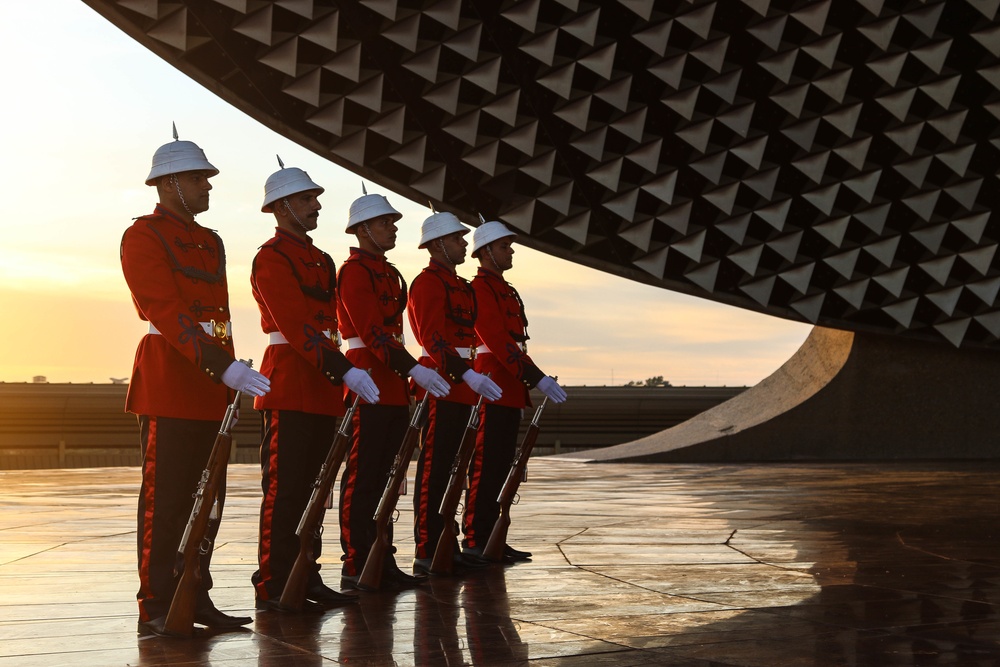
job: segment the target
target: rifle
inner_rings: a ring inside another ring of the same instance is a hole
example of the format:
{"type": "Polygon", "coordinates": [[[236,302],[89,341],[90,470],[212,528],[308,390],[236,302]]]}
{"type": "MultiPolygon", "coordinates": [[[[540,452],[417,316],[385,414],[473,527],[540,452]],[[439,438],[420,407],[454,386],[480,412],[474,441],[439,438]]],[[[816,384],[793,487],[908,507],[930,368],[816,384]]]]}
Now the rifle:
{"type": "Polygon", "coordinates": [[[410,424],[392,464],[386,485],[373,518],[376,525],[376,538],[369,552],[358,582],[359,589],[368,590],[379,590],[384,569],[383,565],[386,555],[391,549],[391,541],[390,531],[399,497],[405,493],[404,488],[408,467],[419,439],[420,434],[426,415],[430,392],[426,392],[423,398],[417,405],[411,418],[410,424]]]}
{"type": "Polygon", "coordinates": [[[528,460],[540,430],[539,425],[540,418],[549,397],[545,397],[538,407],[516,452],[507,477],[498,497],[500,512],[483,551],[483,558],[493,562],[499,562],[503,560],[507,534],[511,522],[510,515],[510,506],[517,503],[517,491],[521,482],[526,478],[526,469],[528,460]]]}
{"type": "Polygon", "coordinates": [[[465,433],[453,463],[448,483],[440,507],[439,512],[445,522],[434,553],[429,572],[436,574],[452,574],[454,566],[453,560],[457,534],[455,517],[467,480],[469,467],[475,448],[479,423],[479,414],[484,398],[480,396],[478,403],[473,407],[465,433]]]}
{"type": "MultiPolygon", "coordinates": [[[[198,483],[190,516],[178,548],[174,573],[179,579],[164,624],[165,632],[172,635],[188,637],[192,636],[198,594],[202,578],[200,558],[212,549],[213,543],[207,536],[210,521],[218,518],[217,497],[232,449],[232,428],[235,414],[238,410],[242,392],[236,391],[233,403],[228,406],[205,468],[198,483]]],[[[252,361],[240,361],[252,368],[252,361]]]]}
{"type": "Polygon", "coordinates": [[[299,541],[299,551],[285,584],[277,607],[283,611],[298,612],[303,608],[310,575],[315,569],[314,543],[322,537],[322,520],[325,514],[325,502],[328,497],[338,471],[346,454],[350,441],[348,429],[359,404],[360,396],[356,395],[354,401],[345,414],[341,421],[331,446],[314,482],[311,495],[305,507],[296,531],[299,541]]]}

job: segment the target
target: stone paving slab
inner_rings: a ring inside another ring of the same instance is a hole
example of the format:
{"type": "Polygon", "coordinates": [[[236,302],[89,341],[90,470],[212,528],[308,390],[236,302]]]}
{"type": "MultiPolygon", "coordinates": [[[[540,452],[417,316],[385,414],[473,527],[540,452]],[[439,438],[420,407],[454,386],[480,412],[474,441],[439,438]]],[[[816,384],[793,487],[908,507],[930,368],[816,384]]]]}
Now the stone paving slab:
{"type": "MultiPolygon", "coordinates": [[[[532,562],[490,568],[462,577],[437,577],[413,591],[363,594],[359,603],[320,614],[292,615],[255,611],[249,577],[255,568],[259,472],[255,465],[231,466],[226,510],[213,564],[213,598],[221,609],[255,617],[249,628],[183,640],[136,636],[135,506],[140,472],[136,468],[0,471],[0,667],[79,665],[318,667],[326,664],[605,667],[658,665],[708,667],[955,665],[1000,665],[1000,462],[728,465],[596,464],[540,457],[512,512],[511,544],[535,553],[532,562]]],[[[333,586],[338,582],[336,526],[328,526],[324,573],[333,586]]],[[[412,555],[412,536],[397,527],[400,563],[412,555]]],[[[411,525],[410,497],[401,500],[400,526],[411,525]]]]}

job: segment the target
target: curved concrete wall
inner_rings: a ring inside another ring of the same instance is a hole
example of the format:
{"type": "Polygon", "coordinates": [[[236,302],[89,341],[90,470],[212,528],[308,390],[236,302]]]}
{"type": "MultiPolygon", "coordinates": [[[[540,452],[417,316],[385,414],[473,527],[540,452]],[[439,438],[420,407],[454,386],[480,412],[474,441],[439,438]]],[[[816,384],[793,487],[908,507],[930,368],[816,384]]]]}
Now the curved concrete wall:
{"type": "Polygon", "coordinates": [[[595,461],[742,461],[996,458],[1000,450],[1000,354],[989,351],[965,350],[872,334],[846,332],[816,327],[794,356],[764,381],[740,395],[673,428],[633,442],[566,456],[595,461]]]}

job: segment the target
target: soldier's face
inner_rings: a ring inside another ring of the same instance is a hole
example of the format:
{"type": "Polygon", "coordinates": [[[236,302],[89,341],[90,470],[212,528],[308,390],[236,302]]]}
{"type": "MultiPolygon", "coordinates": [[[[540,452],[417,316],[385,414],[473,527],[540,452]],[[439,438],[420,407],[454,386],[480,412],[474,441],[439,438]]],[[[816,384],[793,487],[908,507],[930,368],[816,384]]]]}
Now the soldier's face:
{"type": "Polygon", "coordinates": [[[182,172],[165,177],[171,180],[166,189],[168,193],[177,194],[178,198],[182,200],[191,213],[196,214],[209,210],[209,193],[212,187],[209,181],[212,172],[201,170],[182,172]]]}
{"type": "Polygon", "coordinates": [[[512,238],[508,237],[493,242],[487,246],[489,250],[487,257],[491,257],[498,270],[505,271],[511,268],[512,264],[514,251],[512,238]]]}
{"type": "Polygon", "coordinates": [[[390,215],[385,215],[370,220],[366,223],[368,232],[372,241],[385,252],[395,247],[397,227],[394,220],[394,216],[390,215]]]}
{"type": "Polygon", "coordinates": [[[304,229],[304,231],[311,231],[317,229],[319,212],[322,207],[318,199],[320,191],[315,189],[294,194],[282,200],[282,204],[278,208],[279,214],[292,229],[304,229]]]}
{"type": "Polygon", "coordinates": [[[464,263],[466,258],[468,242],[464,238],[467,232],[458,231],[439,238],[446,256],[452,263],[456,265],[464,263]]]}

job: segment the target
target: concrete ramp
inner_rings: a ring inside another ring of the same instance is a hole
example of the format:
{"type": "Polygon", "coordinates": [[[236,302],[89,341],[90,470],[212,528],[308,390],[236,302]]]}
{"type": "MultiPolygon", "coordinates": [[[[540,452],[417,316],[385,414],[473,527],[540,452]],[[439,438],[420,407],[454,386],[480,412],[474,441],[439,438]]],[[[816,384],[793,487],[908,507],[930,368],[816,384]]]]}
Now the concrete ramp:
{"type": "Polygon", "coordinates": [[[961,350],[945,345],[815,327],[796,354],[765,380],[734,398],[668,430],[625,444],[566,455],[562,457],[600,462],[643,462],[956,459],[998,458],[1000,446],[1000,353],[980,350],[961,350]]]}

